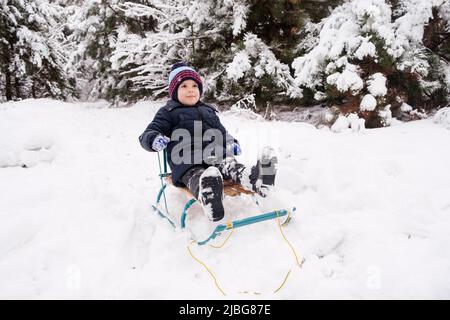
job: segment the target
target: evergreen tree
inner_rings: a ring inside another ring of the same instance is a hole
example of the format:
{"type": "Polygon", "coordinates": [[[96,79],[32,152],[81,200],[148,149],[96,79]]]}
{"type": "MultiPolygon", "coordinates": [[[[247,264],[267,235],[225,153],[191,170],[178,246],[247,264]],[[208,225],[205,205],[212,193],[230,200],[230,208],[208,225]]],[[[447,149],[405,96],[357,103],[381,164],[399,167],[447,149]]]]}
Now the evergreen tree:
{"type": "Polygon", "coordinates": [[[199,70],[205,81],[205,94],[207,99],[232,103],[249,95],[255,95],[257,106],[265,108],[267,104],[297,102],[302,95],[300,89],[293,84],[293,71],[289,66],[296,54],[301,37],[300,30],[305,21],[301,1],[291,0],[263,1],[239,0],[155,0],[115,1],[92,0],[84,2],[82,11],[74,15],[71,25],[73,32],[71,38],[76,43],[80,43],[72,61],[82,76],[87,77],[92,98],[102,97],[112,101],[116,99],[133,101],[147,97],[159,97],[166,93],[168,72],[172,63],[184,60],[199,70]],[[246,70],[238,70],[241,64],[247,61],[246,70]]]}
{"type": "Polygon", "coordinates": [[[8,100],[28,98],[51,97],[62,99],[69,97],[74,94],[74,81],[69,76],[65,69],[66,59],[65,53],[61,48],[61,44],[64,40],[64,35],[60,29],[61,24],[60,7],[55,3],[50,3],[44,0],[38,0],[31,2],[20,0],[2,0],[0,10],[0,79],[3,89],[1,95],[8,100]]]}
{"type": "Polygon", "coordinates": [[[118,72],[115,85],[122,100],[129,100],[133,101],[147,97],[159,97],[167,94],[167,80],[171,65],[181,60],[189,60],[192,35],[190,29],[186,27],[187,18],[185,14],[188,2],[184,0],[156,1],[138,1],[119,3],[115,6],[115,10],[121,12],[125,18],[122,25],[117,30],[117,36],[115,48],[111,55],[112,69],[118,72]]]}
{"type": "Polygon", "coordinates": [[[188,55],[191,64],[197,68],[206,82],[204,87],[206,98],[223,102],[236,100],[242,97],[242,92],[236,92],[232,86],[225,73],[228,65],[233,59],[235,42],[241,38],[247,24],[248,4],[247,0],[239,0],[235,1],[227,0],[197,0],[192,2],[186,13],[188,19],[187,24],[188,30],[190,30],[193,38],[188,55]]]}
{"type": "Polygon", "coordinates": [[[31,2],[23,0],[0,0],[0,100],[47,96],[65,98],[73,94],[77,76],[76,89],[84,100],[103,98],[115,103],[162,97],[167,94],[167,78],[172,64],[184,60],[197,69],[205,81],[206,99],[229,104],[245,98],[258,110],[266,110],[278,104],[300,104],[321,103],[337,107],[344,114],[355,113],[366,120],[367,128],[388,125],[392,117],[409,118],[421,116],[414,108],[430,109],[444,105],[450,98],[450,2],[445,0],[151,0],[36,0],[31,2]]]}
{"type": "Polygon", "coordinates": [[[79,71],[79,75],[87,80],[86,85],[80,89],[84,91],[84,96],[89,99],[103,98],[116,103],[120,101],[131,102],[151,96],[156,97],[166,89],[168,72],[171,64],[184,58],[186,50],[182,50],[185,45],[187,34],[181,21],[186,18],[181,12],[186,9],[187,1],[181,0],[141,0],[129,1],[115,0],[111,1],[101,0],[84,1],[81,11],[76,1],[72,3],[73,10],[77,13],[70,22],[69,27],[71,34],[70,38],[75,45],[71,63],[79,71]]]}
{"type": "Polygon", "coordinates": [[[327,17],[315,24],[307,25],[309,35],[301,46],[307,52],[294,60],[295,76],[296,84],[313,94],[315,100],[324,101],[329,105],[337,105],[344,114],[356,113],[365,119],[367,127],[375,127],[389,125],[392,115],[401,117],[404,112],[409,112],[409,103],[415,108],[423,107],[428,98],[435,97],[442,102],[443,92],[448,89],[443,82],[442,68],[436,68],[440,63],[426,48],[423,41],[425,28],[433,17],[433,9],[443,19],[447,2],[443,0],[402,0],[389,2],[385,0],[351,0],[338,7],[327,17]]]}
{"type": "Polygon", "coordinates": [[[241,97],[245,97],[245,93],[249,92],[255,94],[256,108],[269,107],[271,102],[283,102],[289,99],[302,98],[302,92],[295,84],[288,65],[284,64],[278,60],[272,50],[260,39],[255,35],[251,33],[247,33],[244,38],[244,48],[236,53],[234,59],[228,66],[226,70],[227,77],[234,87],[235,92],[241,93],[241,97]]]}
{"type": "Polygon", "coordinates": [[[338,6],[343,4],[346,0],[292,0],[292,2],[300,2],[301,7],[304,11],[308,20],[313,23],[317,23],[324,18],[329,16],[334,8],[338,6]]]}
{"type": "Polygon", "coordinates": [[[249,95],[256,95],[256,107],[264,108],[269,104],[279,102],[287,102],[301,97],[301,91],[293,86],[292,72],[289,66],[299,40],[298,31],[303,22],[303,16],[298,2],[285,0],[271,1],[260,1],[240,0],[236,1],[222,0],[209,1],[205,0],[197,0],[191,10],[192,14],[188,15],[195,36],[198,40],[195,47],[194,62],[197,67],[204,70],[204,74],[208,74],[206,95],[210,98],[223,102],[234,102],[249,95]]]}
{"type": "Polygon", "coordinates": [[[112,8],[119,0],[72,0],[67,2],[68,6],[66,10],[69,16],[66,26],[69,34],[68,39],[72,46],[70,58],[69,62],[72,68],[76,71],[79,84],[78,90],[84,100],[95,100],[101,98],[114,101],[117,93],[114,83],[118,76],[117,72],[111,68],[111,63],[110,58],[115,46],[117,35],[117,29],[119,25],[120,14],[112,8]]]}

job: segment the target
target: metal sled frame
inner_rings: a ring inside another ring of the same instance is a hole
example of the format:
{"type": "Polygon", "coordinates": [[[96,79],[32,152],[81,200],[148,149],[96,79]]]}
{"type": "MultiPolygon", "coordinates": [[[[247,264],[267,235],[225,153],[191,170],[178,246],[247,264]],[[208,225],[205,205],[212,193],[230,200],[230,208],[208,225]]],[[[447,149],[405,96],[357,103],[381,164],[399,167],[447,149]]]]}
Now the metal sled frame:
{"type": "MultiPolygon", "coordinates": [[[[295,213],[296,208],[294,207],[291,211],[287,209],[282,209],[260,214],[239,220],[235,220],[218,225],[207,239],[201,241],[197,241],[197,245],[203,245],[214,239],[224,231],[238,228],[265,221],[281,217],[285,217],[284,221],[280,223],[283,225],[288,224],[291,218],[291,214],[295,213]]],[[[156,203],[151,207],[157,212],[161,218],[167,219],[174,229],[177,227],[176,222],[171,219],[168,213],[167,205],[165,195],[165,190],[168,185],[172,184],[171,179],[171,174],[167,170],[167,154],[165,149],[163,152],[163,163],[164,171],[161,170],[161,161],[159,151],[158,154],[158,158],[160,170],[161,187],[156,198],[156,203]],[[165,210],[161,208],[160,204],[162,197],[164,200],[165,210]]],[[[259,203],[255,197],[255,193],[244,189],[237,184],[230,181],[224,181],[224,192],[226,196],[235,196],[243,193],[248,194],[252,194],[257,205],[259,203]]],[[[186,203],[183,210],[180,223],[181,229],[186,229],[186,220],[189,208],[197,201],[192,195],[187,188],[178,188],[185,192],[190,198],[186,203]]]]}

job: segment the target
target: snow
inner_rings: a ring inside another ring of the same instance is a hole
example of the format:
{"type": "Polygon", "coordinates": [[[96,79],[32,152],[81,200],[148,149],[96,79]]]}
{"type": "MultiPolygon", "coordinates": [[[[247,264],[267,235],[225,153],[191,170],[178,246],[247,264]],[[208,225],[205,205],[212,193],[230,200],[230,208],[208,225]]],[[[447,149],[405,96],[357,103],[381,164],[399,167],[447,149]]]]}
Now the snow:
{"type": "Polygon", "coordinates": [[[350,90],[356,92],[363,88],[363,82],[358,73],[357,66],[351,64],[347,64],[345,70],[341,73],[342,72],[337,72],[328,76],[327,79],[327,83],[331,85],[335,85],[339,91],[344,92],[350,90]]]}
{"type": "Polygon", "coordinates": [[[250,59],[248,55],[245,51],[239,51],[241,52],[237,53],[230,64],[228,64],[226,71],[228,78],[233,80],[236,81],[243,77],[246,71],[250,70],[251,68],[250,59]]]}
{"type": "Polygon", "coordinates": [[[448,129],[450,129],[450,107],[446,107],[441,109],[435,114],[434,118],[434,122],[442,125],[448,129]]]}
{"type": "Polygon", "coordinates": [[[254,78],[259,79],[266,75],[272,76],[277,87],[282,88],[286,90],[286,94],[292,98],[302,98],[302,90],[294,84],[294,80],[290,73],[289,66],[280,62],[268,46],[257,36],[251,33],[246,33],[244,37],[244,49],[236,52],[232,62],[229,63],[226,69],[228,79],[233,79],[235,82],[244,76],[250,70],[254,72],[254,78]],[[254,66],[251,65],[251,60],[254,60],[254,66]]]}
{"type": "Polygon", "coordinates": [[[384,126],[387,126],[392,124],[393,120],[392,115],[391,106],[392,105],[388,104],[378,111],[379,116],[382,120],[384,126]]]}
{"type": "Polygon", "coordinates": [[[326,100],[327,97],[325,93],[320,91],[317,91],[314,95],[314,99],[317,101],[322,101],[326,100]]]}
{"type": "Polygon", "coordinates": [[[371,111],[375,110],[376,106],[377,106],[377,102],[374,96],[370,94],[368,94],[364,96],[360,104],[360,110],[363,111],[371,111]]]}
{"type": "Polygon", "coordinates": [[[385,96],[387,93],[386,81],[387,81],[386,77],[381,73],[376,73],[372,75],[368,81],[368,89],[371,94],[375,97],[380,96],[385,96]]]}
{"type": "Polygon", "coordinates": [[[365,120],[361,118],[360,118],[355,114],[351,113],[353,114],[348,115],[347,118],[349,122],[350,126],[350,129],[354,132],[364,132],[365,130],[365,120]]]}
{"type": "Polygon", "coordinates": [[[447,63],[444,68],[444,73],[445,81],[448,87],[450,87],[450,63],[447,63]]]}
{"type": "Polygon", "coordinates": [[[355,55],[359,60],[363,60],[366,56],[375,57],[376,57],[376,48],[374,44],[368,41],[368,39],[364,38],[362,39],[364,39],[359,48],[356,50],[355,55]]]}
{"type": "MultiPolygon", "coordinates": [[[[391,10],[384,0],[353,0],[344,3],[340,6],[336,7],[330,15],[321,22],[319,28],[321,28],[318,38],[318,40],[308,53],[303,56],[297,57],[292,64],[295,71],[295,83],[304,86],[312,88],[321,84],[321,78],[324,70],[325,62],[334,62],[346,57],[350,58],[356,58],[360,60],[368,56],[373,57],[377,56],[376,48],[371,37],[363,35],[370,34],[376,35],[384,40],[388,43],[394,41],[390,38],[395,38],[393,28],[391,21],[391,10]]],[[[349,70],[347,66],[347,78],[352,79],[358,79],[359,77],[354,70],[349,70]]],[[[358,82],[358,88],[363,86],[361,78],[358,82]]],[[[327,77],[327,84],[335,84],[335,81],[331,83],[327,77]]]]}
{"type": "Polygon", "coordinates": [[[246,18],[247,18],[248,13],[249,9],[247,4],[241,3],[233,3],[236,1],[233,1],[229,0],[224,2],[233,7],[233,36],[236,36],[240,34],[245,28],[247,24],[246,18]]]}
{"type": "Polygon", "coordinates": [[[315,24],[309,23],[303,30],[306,34],[305,43],[300,45],[301,55],[295,58],[292,64],[294,71],[294,83],[299,86],[321,91],[330,84],[343,93],[350,89],[352,95],[357,96],[367,81],[368,91],[375,97],[387,95],[386,75],[378,73],[376,78],[368,79],[367,61],[379,66],[377,70],[385,70],[385,65],[387,61],[397,70],[413,74],[419,81],[421,88],[425,92],[432,92],[444,86],[437,81],[431,83],[425,80],[430,71],[445,76],[445,68],[439,68],[435,71],[430,63],[429,49],[424,46],[423,37],[425,29],[433,17],[433,9],[445,20],[448,21],[450,5],[448,0],[401,0],[392,5],[392,1],[380,0],[347,0],[332,10],[330,15],[315,24]],[[360,70],[351,70],[357,68],[349,62],[360,66],[360,70]]]}
{"type": "Polygon", "coordinates": [[[331,127],[331,131],[336,133],[347,132],[361,132],[361,133],[365,131],[365,120],[361,118],[359,118],[357,114],[352,113],[347,116],[340,115],[336,120],[331,127]]]}
{"type": "MultiPolygon", "coordinates": [[[[272,145],[280,156],[275,191],[264,203],[267,209],[295,206],[297,211],[284,233],[304,263],[298,268],[291,250],[284,240],[275,221],[235,230],[223,248],[190,246],[192,253],[211,268],[227,295],[222,295],[205,269],[192,258],[187,250],[190,241],[188,233],[172,230],[169,224],[150,210],[160,186],[156,153],[147,152],[140,147],[138,138],[162,102],[142,102],[130,108],[107,108],[105,103],[65,103],[43,99],[0,104],[0,220],[0,298],[58,299],[200,299],[302,299],[325,298],[352,299],[450,299],[450,249],[450,211],[449,130],[429,118],[385,128],[365,130],[363,134],[349,130],[338,134],[303,123],[274,122],[246,119],[244,124],[237,113],[222,114],[221,119],[232,135],[239,139],[243,152],[238,161],[252,165],[263,146],[272,145]],[[34,158],[33,164],[24,169],[22,153],[34,158]],[[292,271],[284,287],[274,295],[288,270],[292,271]],[[261,295],[245,294],[241,291],[259,291],[261,295]],[[40,152],[52,152],[48,158],[40,152]]],[[[257,209],[249,197],[243,196],[239,199],[225,198],[227,219],[257,213],[257,209]]],[[[167,199],[172,208],[184,206],[186,198],[170,186],[167,199]]],[[[207,220],[195,204],[188,222],[207,220]]],[[[448,110],[439,113],[445,120],[448,125],[448,110]]]]}
{"type": "Polygon", "coordinates": [[[349,128],[349,123],[346,117],[341,115],[340,115],[336,121],[334,123],[331,128],[332,131],[335,132],[341,132],[349,128]]]}
{"type": "Polygon", "coordinates": [[[409,112],[413,110],[412,106],[411,106],[408,104],[404,102],[403,102],[400,108],[401,111],[404,112],[409,112]]]}

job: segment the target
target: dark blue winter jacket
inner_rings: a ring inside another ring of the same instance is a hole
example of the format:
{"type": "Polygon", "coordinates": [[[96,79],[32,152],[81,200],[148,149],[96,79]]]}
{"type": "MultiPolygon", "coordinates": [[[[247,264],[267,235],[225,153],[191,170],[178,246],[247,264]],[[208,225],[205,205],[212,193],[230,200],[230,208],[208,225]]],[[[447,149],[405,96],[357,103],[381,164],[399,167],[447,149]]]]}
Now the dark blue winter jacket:
{"type": "Polygon", "coordinates": [[[195,153],[204,151],[206,146],[210,145],[212,141],[205,141],[195,144],[194,129],[194,121],[201,121],[202,135],[209,129],[219,129],[223,136],[223,154],[226,154],[226,145],[233,142],[238,143],[232,136],[228,134],[221,122],[217,114],[218,110],[214,107],[200,101],[195,106],[186,106],[175,100],[169,100],[164,107],[160,108],[152,121],[147,127],[142,135],[140,135],[139,140],[143,148],[148,151],[155,152],[152,148],[152,144],[155,138],[159,135],[164,135],[172,139],[172,133],[177,129],[187,129],[191,138],[192,154],[190,163],[181,163],[177,164],[172,161],[172,150],[178,145],[177,151],[182,146],[183,140],[171,140],[167,147],[168,162],[172,172],[172,179],[175,186],[184,186],[180,180],[184,173],[196,164],[193,161],[195,153]],[[197,148],[201,145],[201,150],[197,148]]]}

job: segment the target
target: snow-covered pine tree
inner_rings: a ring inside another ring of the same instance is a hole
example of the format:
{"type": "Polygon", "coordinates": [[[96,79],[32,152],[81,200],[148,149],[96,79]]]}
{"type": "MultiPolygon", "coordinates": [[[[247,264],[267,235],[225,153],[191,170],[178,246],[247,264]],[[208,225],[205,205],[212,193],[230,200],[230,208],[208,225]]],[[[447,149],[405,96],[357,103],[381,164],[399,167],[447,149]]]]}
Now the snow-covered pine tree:
{"type": "Polygon", "coordinates": [[[287,0],[265,1],[249,1],[248,16],[244,36],[235,42],[233,62],[228,65],[227,72],[227,77],[249,92],[255,94],[257,107],[279,103],[297,103],[302,96],[301,90],[293,84],[292,71],[289,66],[294,57],[294,53],[299,41],[299,29],[303,26],[305,17],[300,1],[294,0],[287,0]]]}
{"type": "Polygon", "coordinates": [[[94,0],[83,1],[75,0],[66,0],[74,5],[69,26],[74,47],[72,64],[87,81],[89,95],[93,98],[104,98],[111,100],[133,101],[150,96],[156,97],[166,93],[168,71],[172,63],[182,60],[186,61],[199,70],[205,81],[205,94],[208,99],[224,102],[234,102],[249,95],[256,95],[257,106],[266,107],[266,102],[294,102],[301,97],[301,90],[293,84],[293,70],[289,67],[301,36],[298,32],[303,23],[301,2],[297,0],[258,1],[248,0],[154,0],[114,1],[94,0]]]}
{"type": "Polygon", "coordinates": [[[202,70],[207,77],[206,93],[207,97],[223,102],[234,102],[249,95],[256,95],[256,106],[265,108],[267,103],[284,101],[285,102],[301,97],[301,91],[293,85],[292,73],[289,67],[291,51],[297,44],[297,32],[302,23],[300,8],[297,1],[289,0],[267,1],[235,0],[196,0],[193,4],[188,15],[194,37],[198,39],[195,43],[193,56],[196,66],[202,70]]]}
{"type": "Polygon", "coordinates": [[[292,76],[288,65],[279,61],[271,49],[259,38],[255,34],[247,33],[244,37],[243,44],[243,48],[237,50],[232,62],[227,65],[226,74],[229,80],[235,88],[235,92],[241,93],[243,96],[246,92],[255,94],[256,102],[257,106],[265,106],[269,102],[279,102],[302,97],[301,89],[294,85],[294,79],[292,76]]]}
{"type": "MultiPolygon", "coordinates": [[[[188,29],[190,30],[193,38],[189,53],[190,60],[191,64],[195,66],[203,76],[205,83],[205,96],[209,99],[216,100],[220,102],[237,100],[242,98],[242,92],[236,93],[226,75],[227,64],[233,60],[233,52],[231,48],[235,40],[239,38],[246,27],[246,22],[248,11],[248,0],[196,0],[191,2],[190,6],[186,12],[188,29]]],[[[245,91],[243,95],[252,93],[245,91]]]]}
{"type": "Polygon", "coordinates": [[[69,27],[72,31],[70,38],[75,44],[71,62],[79,72],[79,76],[85,79],[86,85],[82,89],[86,98],[91,99],[103,98],[116,103],[120,101],[131,102],[151,96],[156,97],[167,88],[167,77],[172,63],[186,59],[186,49],[190,32],[186,27],[184,10],[186,10],[189,0],[134,0],[130,1],[116,0],[109,1],[103,0],[93,0],[83,1],[82,7],[79,1],[75,0],[72,7],[75,14],[70,22],[69,27]]]}
{"type": "Polygon", "coordinates": [[[111,55],[115,47],[117,36],[117,29],[120,24],[121,12],[114,11],[113,7],[120,0],[66,0],[68,5],[66,10],[68,13],[68,19],[65,27],[69,33],[68,39],[71,46],[69,63],[76,72],[77,76],[78,90],[82,99],[86,100],[107,99],[114,102],[118,93],[115,87],[115,83],[119,73],[111,68],[111,55]]]}
{"type": "Polygon", "coordinates": [[[356,113],[366,120],[366,127],[375,127],[388,125],[393,111],[396,116],[409,108],[407,103],[414,104],[414,108],[422,107],[427,93],[432,95],[438,90],[442,90],[442,82],[435,80],[442,78],[441,71],[430,68],[430,53],[424,45],[423,40],[425,28],[433,17],[433,7],[438,16],[444,20],[448,1],[438,0],[351,0],[334,9],[330,16],[315,24],[310,24],[305,27],[311,32],[302,45],[308,53],[295,59],[293,63],[296,84],[313,92],[315,100],[325,100],[328,104],[338,106],[343,114],[356,113]]]}
{"type": "Polygon", "coordinates": [[[322,19],[330,15],[331,11],[337,6],[341,4],[347,0],[292,0],[296,2],[301,2],[301,7],[305,14],[308,20],[314,23],[318,23],[322,19]]]}
{"type": "Polygon", "coordinates": [[[187,23],[186,11],[189,7],[189,0],[137,0],[135,1],[119,2],[113,7],[125,17],[124,22],[116,29],[117,35],[115,47],[111,55],[111,68],[119,73],[115,85],[121,99],[133,101],[151,96],[158,97],[167,94],[167,80],[171,65],[182,60],[191,60],[192,51],[191,46],[193,39],[192,32],[187,23]]]}
{"type": "MultiPolygon", "coordinates": [[[[444,107],[446,103],[450,102],[450,86],[448,80],[450,80],[449,76],[450,66],[450,1],[435,1],[431,7],[431,14],[429,5],[423,9],[428,10],[425,16],[430,18],[424,25],[422,42],[419,41],[420,46],[422,47],[428,63],[430,67],[428,73],[424,78],[420,80],[420,86],[418,92],[413,92],[412,97],[416,99],[411,104],[419,105],[426,110],[440,107],[444,107]]],[[[416,1],[408,1],[406,4],[404,0],[400,2],[403,6],[393,13],[398,13],[400,16],[406,12],[414,12],[416,6],[420,3],[416,1]]]]}
{"type": "Polygon", "coordinates": [[[74,95],[74,81],[66,71],[66,56],[60,45],[65,39],[61,27],[61,9],[59,5],[45,0],[26,1],[20,0],[1,0],[0,5],[0,78],[2,84],[1,96],[8,100],[28,98],[49,97],[64,99],[74,95]]]}

